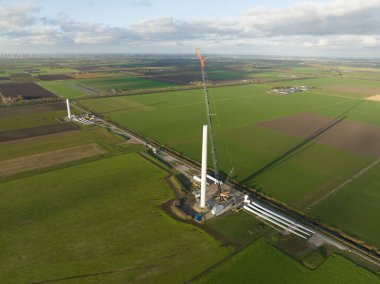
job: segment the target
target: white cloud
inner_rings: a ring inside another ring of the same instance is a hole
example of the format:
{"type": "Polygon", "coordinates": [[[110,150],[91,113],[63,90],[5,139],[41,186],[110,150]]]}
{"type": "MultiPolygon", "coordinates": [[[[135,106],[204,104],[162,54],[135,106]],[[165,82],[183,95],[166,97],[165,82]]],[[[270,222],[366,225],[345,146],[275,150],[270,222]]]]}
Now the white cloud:
{"type": "Polygon", "coordinates": [[[152,3],[150,1],[146,0],[135,0],[130,3],[135,6],[151,7],[152,5],[152,3]]]}
{"type": "Polygon", "coordinates": [[[379,47],[380,45],[380,37],[378,36],[363,36],[361,40],[361,42],[364,46],[371,47],[379,47]]]}
{"type": "Polygon", "coordinates": [[[5,30],[16,30],[21,28],[25,28],[36,23],[37,20],[36,15],[40,10],[39,6],[31,4],[20,4],[16,5],[9,5],[11,6],[0,5],[0,29],[4,31],[5,30]]]}
{"type": "MultiPolygon", "coordinates": [[[[360,49],[372,49],[380,46],[380,0],[352,1],[333,0],[321,2],[303,2],[286,8],[276,9],[265,9],[258,7],[254,7],[239,18],[231,20],[201,21],[196,19],[190,20],[180,20],[173,17],[163,17],[141,21],[129,26],[112,27],[98,23],[89,23],[71,19],[67,15],[61,14],[54,18],[39,17],[41,7],[29,4],[19,5],[0,5],[0,40],[10,45],[25,46],[57,46],[64,47],[68,50],[75,50],[77,46],[107,46],[115,49],[125,46],[155,46],[164,49],[166,47],[189,48],[196,44],[222,49],[228,47],[238,50],[242,49],[255,51],[276,50],[286,53],[302,49],[311,51],[332,50],[347,50],[351,49],[354,53],[360,49]]],[[[141,0],[130,2],[134,5],[150,5],[151,1],[141,0]]]]}
{"type": "Polygon", "coordinates": [[[274,10],[266,10],[259,8],[254,8],[243,16],[240,24],[244,30],[244,33],[248,35],[274,36],[279,35],[320,35],[343,34],[356,34],[379,33],[380,23],[380,0],[374,0],[363,1],[353,0],[347,1],[336,0],[321,3],[315,2],[306,2],[294,5],[293,7],[274,10]]]}

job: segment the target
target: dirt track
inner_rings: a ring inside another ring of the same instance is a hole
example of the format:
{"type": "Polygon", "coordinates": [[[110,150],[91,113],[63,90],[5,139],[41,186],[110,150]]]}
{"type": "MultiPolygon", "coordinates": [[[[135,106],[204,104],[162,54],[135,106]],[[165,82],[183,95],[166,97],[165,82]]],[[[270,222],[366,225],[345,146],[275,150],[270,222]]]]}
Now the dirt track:
{"type": "Polygon", "coordinates": [[[70,131],[78,130],[81,128],[80,127],[72,123],[58,123],[60,124],[55,124],[43,126],[34,127],[25,129],[20,129],[12,131],[0,133],[0,143],[15,140],[28,138],[52,134],[65,132],[70,131]]]}
{"type": "Polygon", "coordinates": [[[375,101],[380,101],[380,93],[377,95],[376,95],[365,98],[366,100],[375,101]]]}
{"type": "Polygon", "coordinates": [[[0,178],[16,174],[23,172],[34,170],[56,165],[75,160],[77,160],[98,155],[106,154],[108,152],[101,148],[95,143],[58,150],[22,157],[4,161],[0,161],[0,178]]]}
{"type": "Polygon", "coordinates": [[[380,127],[378,126],[362,123],[345,120],[340,120],[325,116],[309,113],[301,113],[294,115],[260,123],[257,125],[259,126],[282,132],[303,138],[306,140],[314,140],[327,145],[352,151],[357,153],[371,156],[376,158],[380,156],[380,127]]]}

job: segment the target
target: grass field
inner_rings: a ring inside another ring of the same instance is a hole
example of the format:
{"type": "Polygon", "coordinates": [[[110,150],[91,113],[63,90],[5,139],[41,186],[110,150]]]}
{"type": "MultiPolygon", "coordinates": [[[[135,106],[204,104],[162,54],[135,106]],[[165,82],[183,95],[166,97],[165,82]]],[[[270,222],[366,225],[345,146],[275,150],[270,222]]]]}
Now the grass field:
{"type": "MultiPolygon", "coordinates": [[[[222,169],[227,173],[232,166],[231,159],[234,163],[238,178],[258,187],[280,199],[300,206],[305,205],[317,196],[319,191],[325,192],[325,187],[333,182],[331,178],[335,178],[334,184],[339,183],[372,161],[372,158],[311,142],[303,144],[302,139],[258,127],[255,123],[300,112],[312,112],[333,107],[338,104],[344,104],[347,108],[352,106],[352,101],[334,97],[318,96],[302,93],[291,96],[269,96],[264,93],[270,87],[262,84],[256,85],[210,89],[216,109],[216,142],[219,150],[222,169]]],[[[199,160],[201,132],[198,127],[206,121],[202,97],[194,91],[170,92],[170,93],[88,100],[81,102],[111,119],[187,154],[199,160]]]]}
{"type": "Polygon", "coordinates": [[[248,74],[246,72],[236,71],[228,71],[221,69],[208,69],[207,73],[208,77],[208,79],[212,81],[235,80],[241,80],[246,79],[248,78],[248,74]]]}
{"type": "MultiPolygon", "coordinates": [[[[317,87],[317,89],[286,96],[267,95],[266,91],[280,83],[274,83],[228,87],[210,89],[214,117],[216,141],[221,169],[227,174],[234,164],[237,178],[243,182],[294,206],[303,209],[335,188],[373,162],[375,158],[354,152],[310,141],[280,132],[260,127],[258,123],[303,112],[307,112],[331,117],[332,121],[335,117],[343,117],[347,120],[379,125],[380,121],[377,115],[380,103],[363,100],[361,95],[335,92],[324,88],[345,83],[374,88],[380,87],[380,82],[363,81],[326,78],[284,82],[280,85],[304,85],[317,87]]],[[[99,99],[81,100],[83,104],[113,120],[161,143],[167,145],[200,161],[201,135],[201,125],[206,122],[204,103],[201,91],[190,90],[155,94],[99,99]]],[[[371,241],[378,235],[372,231],[371,241]]]]}
{"type": "Polygon", "coordinates": [[[49,81],[39,82],[39,86],[40,85],[50,91],[59,96],[60,96],[71,99],[74,98],[83,97],[83,96],[96,94],[97,93],[88,89],[82,88],[76,84],[76,81],[72,80],[68,80],[66,81],[49,81]]]}
{"type": "Polygon", "coordinates": [[[76,132],[55,134],[55,135],[37,137],[29,139],[18,140],[1,144],[0,151],[0,160],[6,160],[35,154],[45,152],[77,146],[87,144],[96,143],[102,146],[103,148],[112,153],[118,152],[118,147],[116,144],[124,141],[102,128],[86,128],[76,132]]]}
{"type": "Polygon", "coordinates": [[[380,240],[378,236],[380,235],[380,226],[378,225],[380,218],[380,212],[378,209],[380,197],[380,167],[378,164],[332,195],[327,199],[324,200],[313,209],[312,213],[329,223],[339,227],[352,234],[374,245],[379,248],[380,246],[380,240]]]}
{"type": "Polygon", "coordinates": [[[229,259],[224,263],[194,282],[197,283],[332,283],[336,284],[341,283],[361,283],[365,284],[370,283],[380,283],[380,279],[374,274],[364,269],[357,266],[348,260],[338,255],[331,255],[320,267],[315,270],[311,270],[307,268],[300,263],[271,246],[262,239],[260,239],[241,252],[229,259]]]}
{"type": "MultiPolygon", "coordinates": [[[[79,128],[75,131],[0,143],[0,164],[11,172],[0,179],[0,283],[54,282],[77,283],[182,283],[198,275],[239,248],[251,243],[248,247],[201,277],[198,283],[380,283],[377,276],[338,255],[327,256],[320,251],[299,255],[282,248],[295,243],[269,243],[259,238],[271,230],[246,212],[232,213],[205,222],[205,226],[219,241],[196,227],[173,220],[160,209],[160,205],[175,196],[165,180],[166,173],[138,154],[145,146],[122,143],[125,139],[104,128],[93,126],[79,128]],[[88,146],[92,144],[101,155],[93,156],[88,146]],[[302,264],[318,269],[310,270],[302,264]]],[[[356,178],[353,176],[378,159],[351,148],[323,144],[273,128],[262,126],[264,122],[305,114],[330,118],[338,118],[380,126],[379,114],[380,102],[366,101],[367,96],[380,95],[379,69],[342,66],[312,66],[290,62],[234,60],[210,62],[208,75],[211,81],[252,79],[267,80],[282,80],[286,78],[321,76],[326,78],[274,82],[210,89],[211,102],[217,147],[221,169],[226,173],[234,166],[237,179],[280,200],[307,211],[311,215],[339,228],[379,248],[378,206],[380,202],[378,165],[356,178]],[[268,95],[266,91],[274,87],[296,85],[314,86],[311,90],[286,96],[268,95]],[[348,184],[332,195],[327,194],[351,178],[348,184]],[[335,75],[333,68],[343,73],[345,78],[327,78],[335,75]],[[325,196],[329,197],[310,209],[309,205],[325,196]]],[[[91,99],[91,95],[99,95],[111,89],[133,90],[175,86],[169,77],[188,83],[196,78],[193,73],[194,62],[190,60],[154,59],[93,59],[89,60],[67,59],[31,59],[18,62],[11,60],[4,64],[1,76],[15,75],[12,80],[35,80],[43,87],[59,96],[72,99],[81,98],[80,102],[105,117],[199,160],[201,144],[201,125],[207,121],[202,90],[196,90],[91,99]],[[37,76],[38,69],[41,75],[76,74],[76,79],[48,81],[37,76]]],[[[64,104],[44,110],[42,105],[0,109],[0,133],[25,128],[60,123],[59,118],[67,116],[64,104]]],[[[296,239],[296,247],[304,249],[296,239]]]]}
{"type": "Polygon", "coordinates": [[[264,230],[264,225],[250,214],[244,211],[237,213],[233,212],[229,214],[225,214],[217,218],[213,218],[207,221],[206,224],[213,229],[221,234],[225,238],[234,243],[241,246],[246,244],[251,241],[252,241],[262,234],[268,230],[264,230]]]}
{"type": "Polygon", "coordinates": [[[112,78],[106,78],[86,79],[78,80],[78,83],[85,85],[98,90],[105,91],[111,89],[119,89],[130,90],[141,89],[158,88],[162,87],[173,86],[173,84],[169,83],[156,81],[148,79],[145,79],[141,77],[114,77],[112,78]]]}
{"type": "Polygon", "coordinates": [[[165,173],[136,154],[131,153],[49,172],[0,184],[0,216],[1,221],[0,248],[0,282],[5,283],[26,283],[37,281],[75,277],[69,283],[124,283],[133,281],[140,283],[180,283],[196,275],[229,253],[231,249],[219,247],[219,243],[199,229],[173,220],[158,208],[161,203],[174,196],[164,180],[165,173]],[[81,279],[81,275],[91,275],[81,279]]]}
{"type": "Polygon", "coordinates": [[[59,68],[54,67],[42,66],[38,68],[40,71],[39,75],[54,74],[60,74],[73,73],[77,72],[77,70],[70,67],[57,67],[59,68]]]}
{"type": "Polygon", "coordinates": [[[96,144],[94,143],[64,149],[36,154],[3,161],[0,161],[0,179],[6,177],[29,171],[38,170],[55,166],[74,161],[96,156],[104,155],[108,153],[96,144]]]}
{"type": "Polygon", "coordinates": [[[53,124],[58,123],[57,118],[61,117],[65,117],[67,111],[63,110],[59,110],[55,111],[51,111],[39,113],[34,113],[22,115],[12,116],[0,117],[0,132],[10,131],[13,130],[33,127],[38,126],[49,125],[53,124]]]}

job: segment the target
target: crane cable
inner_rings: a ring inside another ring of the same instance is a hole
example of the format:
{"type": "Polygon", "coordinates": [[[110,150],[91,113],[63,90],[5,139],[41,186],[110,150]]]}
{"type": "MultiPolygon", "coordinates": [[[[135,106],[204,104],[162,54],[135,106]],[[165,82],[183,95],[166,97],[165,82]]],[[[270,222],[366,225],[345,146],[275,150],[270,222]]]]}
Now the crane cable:
{"type": "MultiPolygon", "coordinates": [[[[219,117],[217,113],[216,107],[214,103],[210,104],[209,94],[207,86],[208,79],[206,67],[204,64],[204,60],[202,63],[202,58],[203,57],[199,58],[200,54],[198,54],[198,59],[200,59],[201,61],[202,72],[203,71],[202,77],[204,76],[205,78],[201,78],[206,81],[202,83],[206,85],[203,87],[207,90],[204,91],[207,92],[206,105],[207,109],[210,105],[211,107],[213,112],[213,116],[216,116],[217,122],[220,129],[221,127],[221,123],[219,117]]],[[[215,174],[217,175],[216,178],[219,179],[219,174],[218,161],[216,158],[216,150],[213,145],[213,151],[212,151],[214,162],[215,174]]],[[[230,150],[223,135],[222,136],[222,140],[232,167],[233,168],[234,167],[230,150]]],[[[211,125],[210,129],[209,129],[211,136],[210,138],[212,139],[211,143],[214,144],[214,132],[211,125]]],[[[211,124],[211,115],[208,117],[209,121],[210,119],[209,124],[211,124]]],[[[210,114],[211,109],[207,110],[210,114]]]]}
{"type": "MultiPolygon", "coordinates": [[[[220,131],[223,131],[223,129],[221,121],[219,117],[216,105],[213,101],[213,96],[211,92],[210,99],[210,100],[213,112],[215,115],[217,123],[217,125],[220,131]]],[[[233,169],[234,165],[234,164],[230,150],[227,143],[224,135],[220,135],[222,136],[220,137],[223,143],[227,154],[227,158],[228,158],[230,162],[230,165],[233,169]]],[[[210,92],[209,93],[210,95],[210,92]]]]}

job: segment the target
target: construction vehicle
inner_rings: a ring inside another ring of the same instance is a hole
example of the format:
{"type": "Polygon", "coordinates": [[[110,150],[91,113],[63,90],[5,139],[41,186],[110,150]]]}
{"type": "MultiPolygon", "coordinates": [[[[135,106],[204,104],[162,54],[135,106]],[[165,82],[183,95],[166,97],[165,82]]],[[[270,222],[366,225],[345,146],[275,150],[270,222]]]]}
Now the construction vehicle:
{"type": "MultiPolygon", "coordinates": [[[[220,199],[222,200],[226,200],[230,198],[231,197],[230,194],[231,196],[230,189],[228,188],[224,189],[223,189],[220,194],[220,199]]],[[[234,167],[233,166],[229,173],[225,181],[225,184],[228,185],[229,179],[230,181],[232,175],[234,171],[234,167]]]]}

